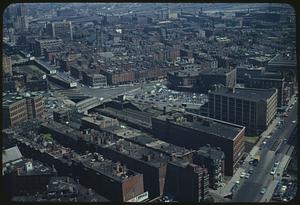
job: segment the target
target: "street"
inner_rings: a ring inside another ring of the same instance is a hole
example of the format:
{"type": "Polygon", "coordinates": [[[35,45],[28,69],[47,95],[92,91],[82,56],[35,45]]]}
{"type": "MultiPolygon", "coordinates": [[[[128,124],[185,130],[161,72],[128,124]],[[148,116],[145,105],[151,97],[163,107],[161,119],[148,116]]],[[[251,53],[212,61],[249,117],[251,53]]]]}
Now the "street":
{"type": "MultiPolygon", "coordinates": [[[[237,192],[233,194],[233,201],[240,202],[247,202],[262,201],[267,201],[271,198],[273,191],[269,191],[274,189],[278,180],[282,174],[284,167],[279,171],[278,169],[273,177],[270,173],[276,160],[284,165],[283,161],[287,163],[286,157],[286,153],[291,146],[290,142],[295,142],[290,138],[297,125],[291,122],[297,119],[297,102],[288,114],[289,116],[285,118],[283,124],[278,128],[274,130],[271,138],[267,140],[265,145],[260,142],[266,139],[261,139],[258,143],[262,150],[258,150],[258,154],[260,155],[260,160],[258,164],[254,169],[253,175],[248,179],[243,182],[241,181],[245,179],[240,180],[241,182],[240,187],[237,192]],[[276,141],[282,142],[277,149],[275,145],[275,151],[270,149],[274,148],[273,146],[276,141]],[[262,188],[266,188],[266,193],[264,194],[260,193],[262,188]],[[288,143],[284,143],[286,139],[288,143]]],[[[243,165],[244,170],[248,170],[251,165],[245,161],[243,165]]],[[[291,152],[287,153],[290,154],[291,152]]]]}

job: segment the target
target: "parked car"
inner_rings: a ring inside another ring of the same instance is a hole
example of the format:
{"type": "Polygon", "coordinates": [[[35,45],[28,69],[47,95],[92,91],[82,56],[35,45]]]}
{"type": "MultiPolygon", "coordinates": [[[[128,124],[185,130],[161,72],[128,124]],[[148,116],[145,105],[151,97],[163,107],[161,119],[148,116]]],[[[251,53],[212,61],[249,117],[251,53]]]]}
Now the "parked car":
{"type": "Polygon", "coordinates": [[[273,168],[270,173],[272,175],[274,175],[276,171],[277,170],[273,168]]]}
{"type": "Polygon", "coordinates": [[[251,175],[248,173],[246,173],[245,178],[248,179],[249,179],[251,175]]]}
{"type": "Polygon", "coordinates": [[[240,178],[244,178],[246,174],[246,172],[242,172],[240,176],[240,178]]]}
{"type": "Polygon", "coordinates": [[[266,190],[266,187],[262,187],[260,191],[260,194],[263,194],[261,195],[265,194],[266,190]]]}
{"type": "Polygon", "coordinates": [[[253,174],[254,170],[253,168],[250,168],[248,172],[249,174],[253,174]]]}

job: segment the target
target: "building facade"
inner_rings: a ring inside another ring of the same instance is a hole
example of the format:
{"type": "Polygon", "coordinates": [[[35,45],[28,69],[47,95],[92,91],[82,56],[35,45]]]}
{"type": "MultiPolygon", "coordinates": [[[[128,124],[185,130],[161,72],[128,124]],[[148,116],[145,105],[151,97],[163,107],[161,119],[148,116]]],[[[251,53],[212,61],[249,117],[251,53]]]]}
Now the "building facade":
{"type": "Polygon", "coordinates": [[[64,40],[73,40],[73,32],[72,25],[71,21],[62,21],[60,22],[56,22],[48,23],[46,27],[46,29],[49,35],[54,38],[58,37],[64,40]]]}
{"type": "Polygon", "coordinates": [[[209,105],[208,108],[208,116],[213,118],[236,124],[245,126],[247,134],[258,134],[264,131],[270,124],[274,118],[276,114],[277,108],[277,89],[265,89],[243,88],[228,88],[221,86],[215,86],[214,90],[210,91],[208,94],[209,105]]]}
{"type": "Polygon", "coordinates": [[[36,118],[41,118],[43,114],[44,109],[43,102],[43,97],[41,96],[25,96],[13,95],[5,94],[4,99],[2,105],[3,110],[2,115],[3,119],[5,119],[2,123],[3,128],[12,127],[16,125],[29,119],[36,118]]]}
{"type": "Polygon", "coordinates": [[[245,127],[198,115],[190,114],[176,113],[171,116],[169,115],[163,115],[152,118],[152,129],[155,137],[176,145],[198,150],[199,148],[208,144],[215,147],[220,147],[225,154],[225,175],[232,176],[234,168],[241,156],[244,150],[244,139],[245,127]]]}
{"type": "Polygon", "coordinates": [[[276,88],[278,92],[277,95],[277,105],[278,107],[285,106],[287,102],[285,99],[285,93],[286,82],[285,82],[283,77],[276,75],[267,75],[265,74],[263,75],[251,77],[253,76],[249,75],[245,82],[245,87],[254,88],[267,89],[272,88],[276,88]]]}
{"type": "Polygon", "coordinates": [[[208,196],[209,179],[209,175],[207,169],[199,166],[195,164],[184,161],[182,160],[174,159],[168,163],[167,173],[166,188],[166,193],[172,195],[176,201],[185,202],[202,202],[206,200],[208,196]]]}
{"type": "Polygon", "coordinates": [[[10,73],[8,74],[12,75],[12,66],[11,57],[4,55],[2,57],[2,66],[3,74],[10,73]]]}
{"type": "Polygon", "coordinates": [[[63,42],[61,39],[39,39],[41,40],[36,39],[34,45],[34,55],[39,57],[44,55],[44,50],[47,49],[51,49],[58,48],[62,46],[63,42]]]}
{"type": "Polygon", "coordinates": [[[236,84],[236,69],[228,70],[230,69],[218,68],[220,69],[216,69],[209,71],[201,72],[197,80],[197,88],[199,91],[200,92],[207,93],[210,88],[215,84],[221,84],[228,87],[234,87],[236,84]]]}
{"type": "Polygon", "coordinates": [[[107,81],[105,76],[101,74],[92,72],[84,71],[82,71],[82,78],[84,83],[89,86],[98,88],[99,87],[103,87],[107,86],[107,81]]]}
{"type": "Polygon", "coordinates": [[[224,171],[225,167],[224,166],[225,156],[224,152],[220,150],[220,147],[216,148],[212,147],[209,144],[208,146],[204,146],[200,148],[196,152],[193,157],[193,162],[198,165],[206,167],[208,171],[209,175],[209,184],[211,188],[216,189],[220,186],[220,183],[222,183],[224,178],[224,171]]]}

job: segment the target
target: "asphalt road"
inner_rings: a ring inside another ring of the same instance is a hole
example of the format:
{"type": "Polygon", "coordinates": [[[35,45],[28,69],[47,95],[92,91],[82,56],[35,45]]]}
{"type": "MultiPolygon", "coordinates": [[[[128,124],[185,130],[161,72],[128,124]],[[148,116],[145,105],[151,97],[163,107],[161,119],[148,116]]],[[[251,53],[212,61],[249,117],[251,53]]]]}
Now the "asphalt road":
{"type": "MultiPolygon", "coordinates": [[[[298,101],[293,107],[289,113],[288,111],[288,117],[284,119],[282,126],[273,131],[272,137],[265,142],[267,142],[265,145],[261,144],[260,156],[260,160],[257,166],[258,167],[254,167],[254,171],[250,178],[245,180],[240,186],[238,190],[233,196],[233,201],[238,202],[259,202],[263,196],[260,192],[262,187],[268,187],[274,179],[270,172],[276,160],[280,162],[282,158],[286,153],[290,146],[290,142],[296,141],[288,139],[293,136],[292,133],[295,129],[297,125],[292,123],[292,121],[297,120],[298,109],[297,111],[298,101]],[[287,143],[283,142],[279,147],[276,152],[270,150],[272,146],[275,141],[287,139],[287,143]]],[[[247,171],[251,165],[245,164],[243,166],[247,171]]]]}

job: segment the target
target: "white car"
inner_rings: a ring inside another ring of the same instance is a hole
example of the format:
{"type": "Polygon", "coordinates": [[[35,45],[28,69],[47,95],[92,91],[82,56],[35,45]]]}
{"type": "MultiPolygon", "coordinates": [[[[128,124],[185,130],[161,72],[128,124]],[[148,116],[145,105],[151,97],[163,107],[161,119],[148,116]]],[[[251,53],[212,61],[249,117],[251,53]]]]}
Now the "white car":
{"type": "Polygon", "coordinates": [[[291,122],[294,124],[297,122],[295,120],[291,122]]]}
{"type": "Polygon", "coordinates": [[[266,139],[270,139],[271,137],[271,135],[267,135],[266,138],[266,139]]]}
{"type": "Polygon", "coordinates": [[[269,173],[272,175],[274,175],[276,171],[275,169],[271,169],[273,170],[269,173]]]}
{"type": "Polygon", "coordinates": [[[242,172],[240,176],[240,178],[244,178],[246,176],[246,172],[242,172]]]}

